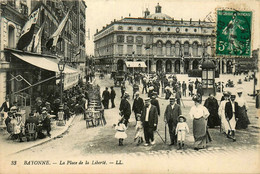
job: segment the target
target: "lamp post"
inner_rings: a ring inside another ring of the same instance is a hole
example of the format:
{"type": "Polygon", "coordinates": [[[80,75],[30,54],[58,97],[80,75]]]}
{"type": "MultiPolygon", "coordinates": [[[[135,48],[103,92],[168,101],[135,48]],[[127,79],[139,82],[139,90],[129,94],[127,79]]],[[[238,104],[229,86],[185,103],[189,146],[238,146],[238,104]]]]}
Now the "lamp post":
{"type": "Polygon", "coordinates": [[[63,75],[62,74],[64,70],[65,66],[65,62],[62,60],[60,60],[58,64],[58,68],[60,72],[60,97],[61,103],[62,105],[62,101],[63,95],[62,97],[63,93],[63,75]]]}
{"type": "MultiPolygon", "coordinates": [[[[149,58],[149,51],[148,53],[148,65],[147,63],[148,67],[148,76],[149,78],[149,74],[150,68],[149,70],[150,65],[149,58]]],[[[145,49],[148,50],[150,49],[150,45],[148,44],[146,44],[145,49]]]]}

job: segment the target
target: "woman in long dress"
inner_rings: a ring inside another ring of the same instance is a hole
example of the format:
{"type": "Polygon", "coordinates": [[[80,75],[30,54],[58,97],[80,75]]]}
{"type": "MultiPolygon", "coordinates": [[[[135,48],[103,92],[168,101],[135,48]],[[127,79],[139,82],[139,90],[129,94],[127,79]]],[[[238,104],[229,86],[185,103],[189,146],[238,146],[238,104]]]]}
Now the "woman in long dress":
{"type": "Polygon", "coordinates": [[[192,98],[195,103],[195,106],[192,106],[191,110],[190,110],[189,114],[193,120],[193,134],[195,142],[194,145],[194,149],[197,150],[204,148],[206,148],[206,144],[211,141],[211,139],[207,130],[207,119],[209,115],[209,113],[206,107],[201,104],[201,98],[196,95],[192,98]]]}
{"type": "Polygon", "coordinates": [[[238,119],[236,125],[236,129],[246,129],[250,123],[250,122],[248,118],[247,112],[248,106],[246,101],[244,97],[242,96],[243,90],[242,88],[238,88],[237,90],[238,98],[237,96],[236,101],[238,104],[238,119]]]}
{"type": "Polygon", "coordinates": [[[229,125],[226,119],[225,112],[225,107],[227,102],[229,102],[230,94],[229,92],[225,91],[223,93],[223,99],[220,103],[218,111],[218,114],[221,120],[221,131],[222,131],[227,134],[228,134],[228,129],[229,125]]]}

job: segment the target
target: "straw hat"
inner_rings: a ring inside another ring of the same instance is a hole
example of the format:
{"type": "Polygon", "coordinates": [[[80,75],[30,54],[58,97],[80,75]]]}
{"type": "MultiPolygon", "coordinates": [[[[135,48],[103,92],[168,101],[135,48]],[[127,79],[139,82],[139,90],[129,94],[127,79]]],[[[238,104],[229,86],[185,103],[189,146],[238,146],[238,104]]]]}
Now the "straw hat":
{"type": "Polygon", "coordinates": [[[178,120],[179,122],[181,117],[182,118],[184,119],[184,122],[186,122],[186,118],[182,115],[181,114],[178,118],[178,120]]]}

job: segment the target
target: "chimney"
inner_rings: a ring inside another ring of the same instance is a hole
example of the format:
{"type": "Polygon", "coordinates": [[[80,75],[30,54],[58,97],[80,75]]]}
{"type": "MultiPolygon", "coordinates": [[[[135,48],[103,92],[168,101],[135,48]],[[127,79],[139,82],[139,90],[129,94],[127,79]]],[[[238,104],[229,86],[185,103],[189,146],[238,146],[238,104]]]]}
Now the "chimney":
{"type": "Polygon", "coordinates": [[[181,17],[181,23],[183,23],[183,19],[181,17]]]}
{"type": "Polygon", "coordinates": [[[190,25],[192,22],[192,18],[190,18],[190,25]]]}

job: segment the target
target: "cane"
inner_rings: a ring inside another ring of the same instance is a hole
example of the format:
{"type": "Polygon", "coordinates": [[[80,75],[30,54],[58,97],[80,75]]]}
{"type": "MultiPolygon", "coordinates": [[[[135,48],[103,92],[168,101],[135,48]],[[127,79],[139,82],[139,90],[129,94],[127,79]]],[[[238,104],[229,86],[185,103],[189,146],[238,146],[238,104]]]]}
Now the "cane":
{"type": "Polygon", "coordinates": [[[164,144],[165,142],[159,133],[157,129],[155,132],[157,132],[157,133],[163,142],[164,144]]]}
{"type": "Polygon", "coordinates": [[[165,121],[165,145],[167,141],[167,125],[166,127],[167,123],[165,121]]]}
{"type": "Polygon", "coordinates": [[[184,108],[185,108],[185,106],[183,101],[180,97],[180,99],[182,103],[184,108]]]}
{"type": "MultiPolygon", "coordinates": [[[[232,130],[229,120],[227,120],[230,130],[232,131],[232,130]]],[[[234,141],[235,141],[237,140],[233,137],[227,136],[229,137],[234,141]]]]}

